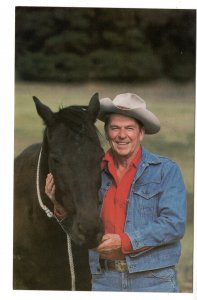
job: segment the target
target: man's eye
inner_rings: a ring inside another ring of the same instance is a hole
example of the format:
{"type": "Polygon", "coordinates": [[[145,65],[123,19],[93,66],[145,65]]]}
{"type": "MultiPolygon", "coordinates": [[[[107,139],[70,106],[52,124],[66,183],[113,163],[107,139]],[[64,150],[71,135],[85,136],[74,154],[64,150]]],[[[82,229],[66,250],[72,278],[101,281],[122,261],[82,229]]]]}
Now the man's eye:
{"type": "Polygon", "coordinates": [[[117,127],[111,127],[112,130],[117,130],[119,128],[117,127]]]}

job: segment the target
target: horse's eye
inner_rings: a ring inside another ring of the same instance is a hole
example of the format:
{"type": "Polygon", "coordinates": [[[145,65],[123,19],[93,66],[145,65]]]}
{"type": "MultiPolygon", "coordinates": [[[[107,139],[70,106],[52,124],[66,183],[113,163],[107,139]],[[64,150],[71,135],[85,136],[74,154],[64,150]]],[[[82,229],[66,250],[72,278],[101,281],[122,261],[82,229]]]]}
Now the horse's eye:
{"type": "Polygon", "coordinates": [[[76,134],[80,137],[84,137],[82,136],[86,135],[87,131],[86,127],[82,124],[78,131],[78,134],[76,134]]]}
{"type": "Polygon", "coordinates": [[[55,157],[51,157],[53,163],[58,164],[60,164],[60,162],[59,158],[55,157]]]}

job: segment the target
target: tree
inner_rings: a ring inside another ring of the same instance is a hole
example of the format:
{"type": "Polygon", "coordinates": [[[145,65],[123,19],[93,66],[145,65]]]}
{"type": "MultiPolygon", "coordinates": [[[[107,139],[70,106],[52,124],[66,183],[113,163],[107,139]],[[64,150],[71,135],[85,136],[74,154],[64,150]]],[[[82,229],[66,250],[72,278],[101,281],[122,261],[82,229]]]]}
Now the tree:
{"type": "Polygon", "coordinates": [[[94,79],[104,80],[133,81],[151,80],[162,76],[166,76],[178,80],[188,80],[194,78],[195,74],[195,11],[189,10],[163,10],[141,9],[89,8],[16,7],[16,78],[28,80],[76,81],[94,79]]]}

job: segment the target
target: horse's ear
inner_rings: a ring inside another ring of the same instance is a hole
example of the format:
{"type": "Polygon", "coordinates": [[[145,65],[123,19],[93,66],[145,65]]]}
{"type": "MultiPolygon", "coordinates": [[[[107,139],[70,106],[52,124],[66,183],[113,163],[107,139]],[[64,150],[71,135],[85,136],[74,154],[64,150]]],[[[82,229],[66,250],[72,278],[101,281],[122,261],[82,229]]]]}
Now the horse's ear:
{"type": "Polygon", "coordinates": [[[90,100],[88,108],[88,111],[91,119],[94,124],[95,122],[100,109],[99,94],[97,93],[95,93],[90,100]]]}
{"type": "Polygon", "coordinates": [[[33,98],[37,111],[37,112],[44,122],[46,126],[51,126],[54,122],[54,115],[50,108],[42,103],[37,97],[33,96],[33,98]]]}

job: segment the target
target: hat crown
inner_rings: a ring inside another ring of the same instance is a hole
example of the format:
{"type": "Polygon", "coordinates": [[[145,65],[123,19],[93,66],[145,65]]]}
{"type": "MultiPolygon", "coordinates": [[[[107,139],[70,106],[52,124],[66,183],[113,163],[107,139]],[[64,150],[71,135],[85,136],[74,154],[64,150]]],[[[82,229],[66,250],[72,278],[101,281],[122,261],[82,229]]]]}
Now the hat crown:
{"type": "Polygon", "coordinates": [[[128,93],[124,93],[126,94],[120,94],[115,97],[113,101],[113,104],[120,109],[128,109],[130,110],[140,108],[146,108],[146,104],[144,100],[138,96],[139,95],[128,93]]]}
{"type": "Polygon", "coordinates": [[[102,98],[100,101],[100,111],[98,117],[101,121],[106,122],[106,116],[113,113],[118,114],[124,115],[131,118],[134,118],[142,123],[147,134],[152,134],[157,133],[160,129],[160,123],[158,118],[150,111],[146,108],[146,102],[141,98],[138,95],[130,93],[123,93],[125,94],[121,94],[117,95],[112,101],[110,98],[102,98]]]}

